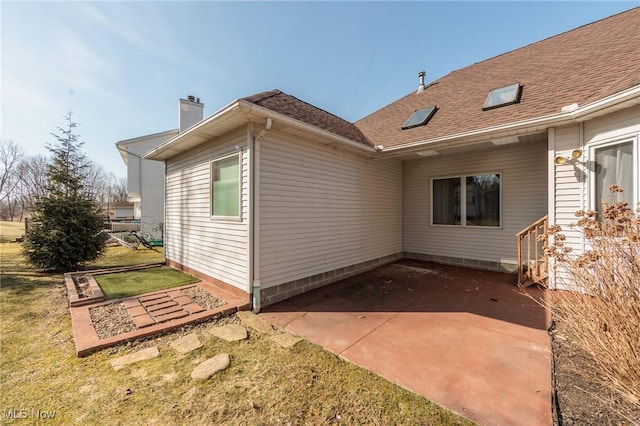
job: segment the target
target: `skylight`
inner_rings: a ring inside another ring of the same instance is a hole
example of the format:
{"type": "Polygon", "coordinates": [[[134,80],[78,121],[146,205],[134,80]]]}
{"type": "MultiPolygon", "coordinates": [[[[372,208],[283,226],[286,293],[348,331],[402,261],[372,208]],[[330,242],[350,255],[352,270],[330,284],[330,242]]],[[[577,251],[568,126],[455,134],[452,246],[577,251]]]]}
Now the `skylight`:
{"type": "Polygon", "coordinates": [[[424,125],[428,122],[438,108],[434,105],[429,107],[415,111],[403,125],[402,128],[403,130],[412,128],[424,125]]]}
{"type": "Polygon", "coordinates": [[[483,110],[486,110],[501,107],[501,106],[519,103],[521,94],[521,86],[518,82],[510,85],[490,90],[483,107],[483,110]]]}

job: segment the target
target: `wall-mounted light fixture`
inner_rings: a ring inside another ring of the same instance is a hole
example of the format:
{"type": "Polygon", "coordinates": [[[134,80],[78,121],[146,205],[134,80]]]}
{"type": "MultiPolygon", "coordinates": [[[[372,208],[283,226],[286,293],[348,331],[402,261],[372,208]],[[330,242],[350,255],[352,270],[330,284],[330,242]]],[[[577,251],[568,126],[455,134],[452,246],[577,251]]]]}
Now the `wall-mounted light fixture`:
{"type": "Polygon", "coordinates": [[[572,151],[569,155],[559,155],[555,157],[555,163],[556,165],[560,165],[564,164],[568,162],[574,162],[579,158],[582,156],[582,150],[577,149],[572,151]]]}

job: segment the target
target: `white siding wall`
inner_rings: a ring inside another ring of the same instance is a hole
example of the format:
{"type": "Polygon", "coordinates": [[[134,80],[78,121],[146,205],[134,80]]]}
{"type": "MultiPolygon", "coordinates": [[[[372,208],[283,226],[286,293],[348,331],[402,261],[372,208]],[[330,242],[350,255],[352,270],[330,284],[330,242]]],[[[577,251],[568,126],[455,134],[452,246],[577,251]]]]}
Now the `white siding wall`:
{"type": "Polygon", "coordinates": [[[260,216],[261,286],[266,288],[389,255],[400,253],[402,249],[402,166],[400,160],[370,160],[344,151],[303,140],[293,140],[270,132],[261,143],[260,166],[260,216]]]}
{"type": "Polygon", "coordinates": [[[142,166],[140,182],[141,189],[140,212],[141,232],[151,234],[156,238],[160,238],[162,233],[159,228],[160,224],[164,222],[164,163],[158,161],[142,160],[142,166]]]}
{"type": "Polygon", "coordinates": [[[517,265],[517,242],[515,234],[547,213],[547,142],[512,145],[466,154],[447,155],[407,161],[404,165],[404,252],[512,264],[517,265]],[[430,226],[431,208],[430,204],[431,178],[487,173],[500,172],[502,188],[502,228],[430,226]]]}
{"type": "MultiPolygon", "coordinates": [[[[596,144],[621,141],[636,140],[640,139],[640,106],[630,108],[589,121],[584,124],[585,149],[589,150],[590,147],[596,144]]],[[[587,205],[591,208],[597,204],[600,200],[593,199],[595,194],[590,194],[587,198],[587,205]]],[[[638,189],[639,183],[636,183],[635,194],[634,199],[640,201],[640,190],[638,189]]],[[[640,153],[636,154],[637,162],[635,168],[640,170],[640,153]]],[[[633,191],[633,188],[624,188],[625,192],[633,191]]],[[[588,185],[585,189],[588,194],[590,186],[588,185]]],[[[594,179],[591,175],[589,179],[594,179]]]]}
{"type": "Polygon", "coordinates": [[[248,193],[249,173],[249,154],[246,150],[246,131],[244,130],[208,142],[195,149],[167,161],[166,192],[165,247],[165,255],[168,259],[248,292],[248,225],[249,203],[248,193]],[[219,157],[236,152],[235,146],[243,147],[242,157],[242,221],[218,221],[210,218],[210,162],[219,157]]]}
{"type": "Polygon", "coordinates": [[[127,182],[128,192],[140,201],[136,203],[140,208],[135,217],[140,219],[142,232],[151,234],[156,238],[161,238],[160,224],[164,222],[164,162],[141,159],[143,155],[175,135],[175,132],[166,132],[154,136],[142,138],[126,145],[128,153],[127,170],[127,182]]]}
{"type": "MultiPolygon", "coordinates": [[[[570,229],[570,225],[577,222],[576,212],[583,209],[590,209],[594,206],[590,189],[591,181],[593,177],[587,165],[590,161],[589,154],[589,148],[594,144],[616,140],[620,138],[627,138],[640,137],[640,107],[633,107],[583,123],[583,136],[581,141],[580,124],[568,127],[555,129],[555,155],[567,154],[574,149],[583,149],[583,156],[575,163],[555,166],[555,223],[561,226],[567,238],[565,244],[573,249],[578,254],[586,248],[581,235],[577,230],[570,229]]],[[[571,284],[566,279],[566,274],[559,267],[556,272],[556,286],[562,288],[570,288],[571,284]]]]}
{"type": "MultiPolygon", "coordinates": [[[[575,213],[584,208],[586,172],[582,162],[568,162],[562,165],[549,165],[555,168],[555,224],[560,225],[567,238],[565,244],[575,250],[582,250],[582,238],[578,232],[569,227],[577,221],[575,213]]],[[[582,149],[580,141],[580,128],[578,124],[570,127],[555,128],[555,155],[569,155],[572,150],[582,149]]]]}

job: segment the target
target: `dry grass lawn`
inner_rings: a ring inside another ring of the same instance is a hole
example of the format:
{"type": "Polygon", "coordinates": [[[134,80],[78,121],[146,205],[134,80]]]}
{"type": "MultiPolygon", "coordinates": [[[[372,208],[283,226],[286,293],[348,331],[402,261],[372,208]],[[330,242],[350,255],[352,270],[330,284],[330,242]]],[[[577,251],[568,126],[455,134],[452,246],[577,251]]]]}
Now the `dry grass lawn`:
{"type": "MultiPolygon", "coordinates": [[[[237,343],[227,343],[209,336],[207,331],[216,325],[211,322],[153,339],[101,351],[84,358],[75,357],[70,320],[61,275],[40,273],[27,268],[20,254],[20,245],[13,243],[1,243],[0,336],[0,424],[24,423],[10,420],[11,413],[25,414],[28,420],[23,424],[33,424],[38,411],[56,414],[46,424],[174,425],[191,424],[348,424],[375,424],[434,425],[472,424],[466,420],[416,395],[404,390],[309,343],[303,341],[291,349],[283,349],[258,332],[251,332],[248,340],[237,343]],[[231,367],[206,382],[194,382],[189,374],[198,362],[222,352],[230,353],[231,367]],[[114,371],[109,365],[110,360],[148,345],[158,345],[161,357],[114,371]],[[188,331],[197,332],[205,346],[189,354],[182,356],[169,347],[169,343],[188,331]]],[[[156,262],[159,255],[151,250],[109,249],[105,258],[93,266],[97,267],[156,262]]]]}

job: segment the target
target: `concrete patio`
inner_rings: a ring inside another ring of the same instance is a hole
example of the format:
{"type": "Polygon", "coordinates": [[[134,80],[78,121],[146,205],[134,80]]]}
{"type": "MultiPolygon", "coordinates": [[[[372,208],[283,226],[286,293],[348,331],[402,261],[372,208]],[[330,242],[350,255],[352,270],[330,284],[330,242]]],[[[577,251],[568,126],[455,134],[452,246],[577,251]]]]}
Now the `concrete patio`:
{"type": "MultiPolygon", "coordinates": [[[[491,425],[551,425],[551,353],[548,333],[549,317],[543,309],[517,287],[513,275],[414,261],[403,261],[386,266],[284,301],[263,310],[261,317],[397,384],[446,407],[480,424],[491,425]]],[[[534,297],[544,297],[543,291],[534,288],[527,291],[534,297]]]]}

